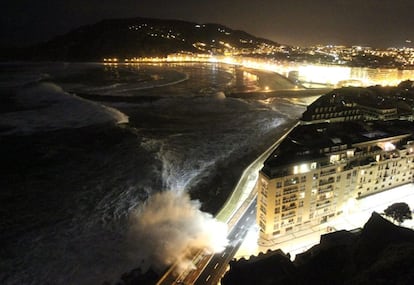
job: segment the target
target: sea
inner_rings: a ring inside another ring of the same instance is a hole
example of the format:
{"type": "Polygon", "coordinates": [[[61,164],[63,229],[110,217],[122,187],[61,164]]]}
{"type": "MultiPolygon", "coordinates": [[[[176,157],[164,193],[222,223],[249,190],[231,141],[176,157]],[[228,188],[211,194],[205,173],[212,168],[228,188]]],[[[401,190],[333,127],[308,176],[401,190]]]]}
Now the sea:
{"type": "MultiPolygon", "coordinates": [[[[130,230],[136,218],[131,219],[131,215],[139,216],[149,199],[158,193],[173,191],[184,193],[196,210],[211,217],[219,210],[229,195],[245,167],[279,138],[287,129],[295,124],[308,104],[317,98],[308,96],[286,97],[282,95],[266,99],[248,96],[249,92],[264,90],[284,90],[295,87],[291,83],[276,74],[242,69],[236,66],[216,63],[106,64],[100,63],[2,63],[0,67],[0,154],[2,162],[0,200],[0,284],[116,284],[123,274],[141,265],[142,252],[155,251],[166,243],[170,234],[163,234],[151,242],[153,248],[144,248],[143,244],[132,244],[130,230]],[[246,96],[230,96],[235,92],[243,92],[246,96]]],[[[146,233],[142,231],[140,241],[145,240],[146,233]]],[[[163,205],[153,211],[162,213],[163,205]]],[[[152,220],[149,215],[144,222],[152,220]]]]}

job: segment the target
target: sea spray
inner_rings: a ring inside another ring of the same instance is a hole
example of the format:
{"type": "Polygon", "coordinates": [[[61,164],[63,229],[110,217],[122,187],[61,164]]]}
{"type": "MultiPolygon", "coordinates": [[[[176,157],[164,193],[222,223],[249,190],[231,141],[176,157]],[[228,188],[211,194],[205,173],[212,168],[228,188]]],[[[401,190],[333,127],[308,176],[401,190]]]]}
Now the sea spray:
{"type": "Polygon", "coordinates": [[[168,266],[176,264],[177,274],[193,266],[191,257],[193,253],[199,250],[203,250],[207,253],[212,253],[221,252],[228,243],[227,236],[227,224],[218,221],[211,215],[200,210],[201,203],[197,200],[191,200],[188,194],[183,191],[164,191],[156,194],[150,197],[145,205],[131,213],[130,220],[129,240],[131,249],[130,253],[132,258],[138,262],[144,271],[151,267],[158,271],[162,271],[168,266]]]}

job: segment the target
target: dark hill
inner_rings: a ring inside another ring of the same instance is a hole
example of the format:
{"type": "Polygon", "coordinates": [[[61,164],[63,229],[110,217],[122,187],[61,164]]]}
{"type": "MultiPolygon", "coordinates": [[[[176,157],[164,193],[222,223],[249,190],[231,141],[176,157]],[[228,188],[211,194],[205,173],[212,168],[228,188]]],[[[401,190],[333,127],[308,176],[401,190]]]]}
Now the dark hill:
{"type": "Polygon", "coordinates": [[[57,60],[80,61],[100,61],[105,57],[128,58],[146,56],[164,56],[168,54],[179,52],[206,53],[222,54],[227,49],[249,50],[253,51],[263,45],[269,45],[278,46],[278,44],[268,40],[255,37],[245,32],[231,29],[220,24],[199,24],[185,21],[142,18],[137,18],[104,20],[95,24],[80,27],[64,35],[59,36],[47,42],[23,50],[3,50],[3,57],[31,60],[57,60]]]}

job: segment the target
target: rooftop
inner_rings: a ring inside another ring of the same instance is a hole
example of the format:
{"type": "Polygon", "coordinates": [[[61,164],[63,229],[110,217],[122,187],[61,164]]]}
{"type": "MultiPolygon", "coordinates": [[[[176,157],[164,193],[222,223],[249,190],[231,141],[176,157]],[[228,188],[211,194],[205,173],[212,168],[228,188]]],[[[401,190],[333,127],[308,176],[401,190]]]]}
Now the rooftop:
{"type": "Polygon", "coordinates": [[[354,121],[335,123],[325,123],[309,125],[300,125],[293,130],[284,140],[280,145],[268,158],[265,162],[264,172],[268,173],[270,168],[308,161],[326,157],[326,153],[330,153],[351,148],[356,144],[392,137],[403,135],[414,135],[414,122],[395,120],[393,121],[372,121],[368,122],[354,121]]]}

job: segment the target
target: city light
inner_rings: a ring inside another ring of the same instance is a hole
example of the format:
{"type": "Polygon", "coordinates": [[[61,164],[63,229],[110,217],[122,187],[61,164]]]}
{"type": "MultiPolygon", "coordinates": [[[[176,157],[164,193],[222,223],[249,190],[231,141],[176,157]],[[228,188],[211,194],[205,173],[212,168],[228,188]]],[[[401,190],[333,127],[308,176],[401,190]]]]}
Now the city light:
{"type": "MultiPolygon", "coordinates": [[[[414,78],[414,70],[383,69],[361,68],[357,68],[339,65],[308,64],[292,62],[279,62],[264,58],[253,58],[244,56],[227,55],[195,54],[188,53],[177,53],[162,57],[134,57],[121,60],[115,57],[103,58],[104,64],[115,64],[122,62],[130,64],[139,63],[161,63],[184,62],[196,62],[221,63],[240,66],[242,67],[278,73],[286,77],[294,73],[300,83],[303,85],[311,88],[316,87],[328,87],[333,88],[345,86],[359,86],[363,87],[375,85],[394,86],[398,84],[402,81],[414,78]]],[[[196,43],[193,45],[204,49],[205,43],[196,43]]],[[[270,87],[266,86],[263,90],[270,91],[270,87]]]]}
{"type": "Polygon", "coordinates": [[[298,70],[299,72],[299,80],[304,82],[315,83],[319,83],[330,84],[334,85],[341,81],[351,79],[351,67],[335,66],[327,66],[307,65],[304,66],[299,66],[298,70]]]}

